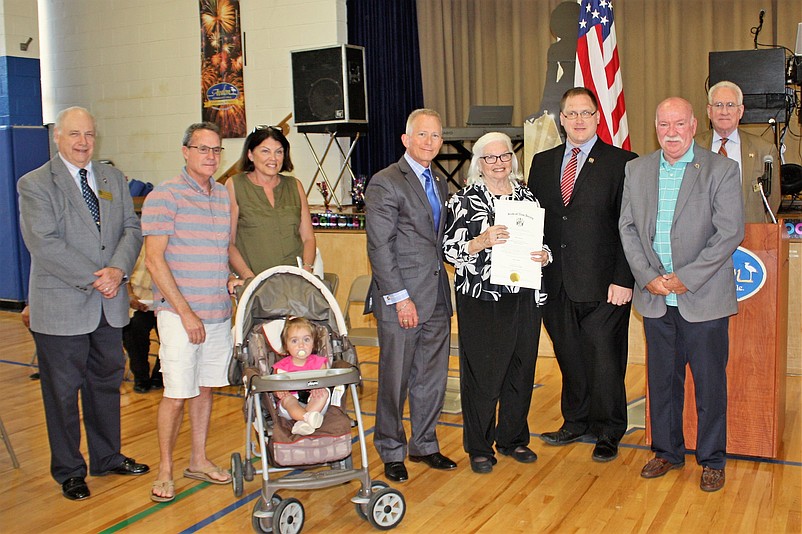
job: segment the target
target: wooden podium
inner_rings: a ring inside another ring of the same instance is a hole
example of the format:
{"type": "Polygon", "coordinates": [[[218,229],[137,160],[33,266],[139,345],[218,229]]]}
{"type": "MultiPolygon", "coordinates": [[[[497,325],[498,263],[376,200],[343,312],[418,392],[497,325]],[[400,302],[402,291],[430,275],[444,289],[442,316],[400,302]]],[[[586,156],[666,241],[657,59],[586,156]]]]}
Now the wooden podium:
{"type": "MultiPolygon", "coordinates": [[[[784,426],[785,404],[786,357],[788,310],[788,256],[789,246],[784,224],[747,224],[741,247],[750,251],[759,258],[765,267],[765,284],[749,298],[739,301],[738,314],[729,318],[729,337],[727,434],[727,454],[777,458],[781,447],[784,426]]],[[[686,371],[684,418],[684,432],[686,449],[696,448],[697,422],[693,380],[689,366],[686,371]]],[[[651,444],[651,431],[648,407],[648,386],[647,382],[647,410],[646,415],[647,443],[651,444]]]]}

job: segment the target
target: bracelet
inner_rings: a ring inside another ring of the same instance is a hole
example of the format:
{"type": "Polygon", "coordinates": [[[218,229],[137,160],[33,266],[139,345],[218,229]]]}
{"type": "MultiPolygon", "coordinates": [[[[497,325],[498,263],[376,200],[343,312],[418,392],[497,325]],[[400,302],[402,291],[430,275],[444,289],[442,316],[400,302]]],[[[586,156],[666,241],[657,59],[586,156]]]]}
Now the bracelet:
{"type": "Polygon", "coordinates": [[[408,305],[411,299],[408,299],[401,307],[396,310],[398,312],[396,313],[403,311],[408,305]]]}
{"type": "Polygon", "coordinates": [[[302,266],[305,267],[311,267],[309,268],[313,267],[313,264],[307,263],[303,263],[302,266]]]}

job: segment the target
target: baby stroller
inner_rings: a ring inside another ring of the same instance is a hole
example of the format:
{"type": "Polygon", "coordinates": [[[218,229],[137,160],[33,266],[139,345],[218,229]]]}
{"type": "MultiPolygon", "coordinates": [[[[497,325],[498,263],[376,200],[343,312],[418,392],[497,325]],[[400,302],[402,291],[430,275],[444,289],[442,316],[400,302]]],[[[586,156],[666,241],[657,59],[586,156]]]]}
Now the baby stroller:
{"type": "Polygon", "coordinates": [[[360,481],[361,487],[352,498],[357,514],[379,530],[393,529],[403,519],[406,507],[403,495],[383,482],[370,480],[364,429],[357,391],[360,380],[355,349],[348,339],[344,318],[333,296],[321,280],[301,269],[289,266],[277,266],[261,273],[243,290],[236,312],[234,334],[235,346],[230,375],[231,384],[243,384],[245,398],[246,444],[244,461],[238,451],[231,455],[232,486],[236,498],[242,495],[244,481],[252,481],[255,475],[262,475],[262,490],[253,507],[252,526],[256,532],[297,533],[303,529],[305,509],[298,499],[281,497],[275,491],[282,489],[314,489],[331,487],[355,480],[360,481]],[[330,369],[276,374],[269,373],[279,355],[280,339],[275,339],[289,316],[304,317],[316,326],[318,342],[315,353],[329,358],[330,369]],[[333,388],[332,400],[321,427],[309,436],[292,435],[293,422],[279,416],[274,391],[308,390],[314,388],[333,388]],[[347,387],[351,392],[361,453],[361,467],[354,469],[352,457],[352,420],[345,412],[345,395],[341,394],[347,387]],[[261,460],[261,470],[253,466],[261,460]],[[335,400],[339,397],[342,403],[337,407],[335,400]]]}

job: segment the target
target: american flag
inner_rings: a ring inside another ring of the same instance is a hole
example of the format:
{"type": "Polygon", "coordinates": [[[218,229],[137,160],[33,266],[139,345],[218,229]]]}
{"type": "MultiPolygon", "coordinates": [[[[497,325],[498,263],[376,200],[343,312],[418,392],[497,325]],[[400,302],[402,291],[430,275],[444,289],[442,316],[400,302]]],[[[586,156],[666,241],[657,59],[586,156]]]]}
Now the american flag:
{"type": "Polygon", "coordinates": [[[581,0],[574,85],[588,88],[596,94],[600,107],[601,120],[597,133],[602,140],[622,148],[630,149],[630,143],[620,66],[613,15],[613,6],[611,0],[581,0]]]}

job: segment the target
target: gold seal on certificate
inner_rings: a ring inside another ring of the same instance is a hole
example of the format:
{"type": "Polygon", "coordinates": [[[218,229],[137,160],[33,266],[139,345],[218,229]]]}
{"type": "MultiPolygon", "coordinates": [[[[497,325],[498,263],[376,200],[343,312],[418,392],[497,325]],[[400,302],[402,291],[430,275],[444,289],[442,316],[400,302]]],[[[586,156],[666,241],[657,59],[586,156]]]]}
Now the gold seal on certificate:
{"type": "Polygon", "coordinates": [[[542,250],[544,217],[545,211],[533,202],[506,200],[499,199],[495,204],[495,224],[506,226],[510,236],[505,243],[496,244],[492,248],[491,275],[490,280],[492,284],[524,287],[534,289],[541,289],[541,264],[531,260],[531,252],[542,250]]]}

